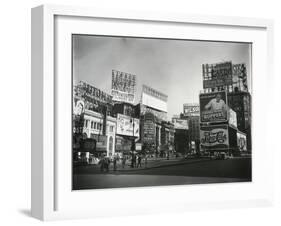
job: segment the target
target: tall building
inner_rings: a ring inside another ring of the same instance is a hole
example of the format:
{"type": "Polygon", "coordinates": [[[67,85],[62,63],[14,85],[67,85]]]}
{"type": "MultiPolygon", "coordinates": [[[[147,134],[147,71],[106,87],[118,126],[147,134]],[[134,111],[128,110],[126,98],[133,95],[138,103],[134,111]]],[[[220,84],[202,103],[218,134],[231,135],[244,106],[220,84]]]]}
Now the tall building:
{"type": "Polygon", "coordinates": [[[237,92],[232,92],[228,93],[227,97],[228,99],[228,103],[229,107],[233,109],[236,113],[237,117],[237,128],[241,131],[247,134],[247,148],[250,152],[252,147],[251,142],[251,117],[252,119],[251,110],[251,96],[249,92],[239,91],[235,91],[237,92]]]}
{"type": "Polygon", "coordinates": [[[245,144],[247,141],[247,150],[251,152],[251,96],[248,90],[246,65],[244,63],[240,64],[234,64],[230,61],[223,62],[212,64],[202,64],[203,86],[204,91],[200,95],[200,110],[201,126],[200,131],[201,140],[204,141],[204,147],[208,150],[216,150],[220,147],[220,143],[209,142],[210,137],[214,133],[220,132],[220,134],[224,134],[225,140],[225,149],[236,151],[237,150],[246,150],[245,144]],[[213,107],[210,109],[211,103],[214,107],[215,105],[210,102],[214,102],[215,99],[220,102],[222,107],[224,104],[228,105],[218,110],[213,107]]]}

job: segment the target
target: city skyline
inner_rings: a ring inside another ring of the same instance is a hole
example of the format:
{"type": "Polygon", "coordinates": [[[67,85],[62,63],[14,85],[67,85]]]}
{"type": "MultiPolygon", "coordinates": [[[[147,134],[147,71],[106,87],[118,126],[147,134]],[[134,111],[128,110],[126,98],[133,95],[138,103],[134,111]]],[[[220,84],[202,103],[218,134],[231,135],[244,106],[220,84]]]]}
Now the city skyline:
{"type": "Polygon", "coordinates": [[[168,118],[171,119],[173,115],[177,115],[182,112],[184,103],[199,103],[199,96],[200,90],[203,90],[202,81],[202,64],[222,62],[231,60],[234,64],[239,63],[245,63],[247,68],[249,91],[251,91],[251,44],[247,43],[214,42],[206,41],[182,40],[151,39],[137,38],[106,37],[102,36],[73,35],[73,79],[75,84],[81,80],[87,82],[96,87],[110,94],[111,94],[111,73],[113,69],[137,75],[136,76],[137,82],[135,100],[135,104],[139,103],[142,89],[142,85],[147,85],[167,95],[168,95],[168,118]]]}

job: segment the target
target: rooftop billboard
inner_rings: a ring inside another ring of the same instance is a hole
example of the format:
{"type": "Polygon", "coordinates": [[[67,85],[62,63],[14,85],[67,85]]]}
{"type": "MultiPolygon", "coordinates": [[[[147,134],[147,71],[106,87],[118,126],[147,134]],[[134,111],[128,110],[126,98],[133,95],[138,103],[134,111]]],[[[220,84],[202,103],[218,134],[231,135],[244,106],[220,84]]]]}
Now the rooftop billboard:
{"type": "Polygon", "coordinates": [[[220,92],[216,92],[200,94],[199,98],[200,100],[200,118],[201,122],[205,123],[214,122],[222,122],[227,121],[228,117],[227,110],[227,96],[225,91],[218,91],[220,92]]]}
{"type": "Polygon", "coordinates": [[[189,129],[188,122],[188,120],[183,119],[173,118],[172,121],[173,125],[174,123],[174,127],[175,129],[179,129],[188,130],[189,129]]]}
{"type": "Polygon", "coordinates": [[[152,88],[145,85],[143,85],[141,100],[142,104],[164,112],[167,112],[167,104],[168,96],[152,88]]]}
{"type": "Polygon", "coordinates": [[[135,95],[136,79],[136,75],[130,74],[128,73],[115,70],[112,70],[112,92],[113,100],[123,102],[134,103],[135,95]]]}
{"type": "MultiPolygon", "coordinates": [[[[107,106],[112,103],[112,96],[105,92],[93,86],[86,82],[82,81],[80,81],[75,87],[73,95],[74,95],[74,100],[78,101],[80,100],[84,103],[83,106],[83,110],[85,109],[94,111],[98,112],[102,112],[103,106],[107,106]]],[[[76,110],[76,106],[72,106],[74,107],[74,111],[76,110]]],[[[81,108],[81,103],[79,103],[81,108]]]]}
{"type": "Polygon", "coordinates": [[[203,88],[214,88],[219,86],[232,85],[232,62],[230,61],[226,61],[228,62],[224,62],[215,64],[204,64],[202,65],[203,71],[203,88]]]}

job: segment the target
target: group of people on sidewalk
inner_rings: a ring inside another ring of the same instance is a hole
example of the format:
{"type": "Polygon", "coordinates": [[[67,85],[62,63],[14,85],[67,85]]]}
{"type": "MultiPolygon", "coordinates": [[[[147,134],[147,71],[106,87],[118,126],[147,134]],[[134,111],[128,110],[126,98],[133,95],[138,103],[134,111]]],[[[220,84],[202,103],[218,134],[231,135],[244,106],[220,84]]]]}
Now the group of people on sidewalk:
{"type": "Polygon", "coordinates": [[[122,169],[124,169],[126,166],[127,161],[131,161],[130,163],[130,167],[133,168],[141,168],[142,166],[143,160],[144,162],[145,169],[147,166],[147,160],[148,162],[147,156],[137,155],[131,155],[130,159],[129,157],[124,155],[121,159],[119,156],[115,156],[112,158],[110,158],[106,156],[102,157],[100,161],[99,162],[101,172],[109,172],[111,161],[113,165],[113,170],[116,171],[118,166],[118,162],[121,160],[122,165],[122,169]]]}

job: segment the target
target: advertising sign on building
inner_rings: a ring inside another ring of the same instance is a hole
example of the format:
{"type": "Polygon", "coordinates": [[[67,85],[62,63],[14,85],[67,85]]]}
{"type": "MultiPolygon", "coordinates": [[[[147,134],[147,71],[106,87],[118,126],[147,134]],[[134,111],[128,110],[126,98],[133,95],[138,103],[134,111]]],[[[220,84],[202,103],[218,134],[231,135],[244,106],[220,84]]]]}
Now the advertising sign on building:
{"type": "Polygon", "coordinates": [[[85,106],[84,101],[80,100],[78,100],[77,102],[76,100],[76,104],[75,102],[73,106],[73,111],[74,115],[78,115],[79,117],[83,112],[84,114],[85,106]]]}
{"type": "Polygon", "coordinates": [[[102,112],[103,107],[109,104],[112,104],[112,96],[101,90],[83,81],[80,81],[76,87],[74,95],[75,96],[84,101],[84,108],[88,110],[91,110],[97,112],[102,112]]]}
{"type": "Polygon", "coordinates": [[[226,62],[225,62],[214,64],[207,64],[203,65],[203,74],[204,78],[203,83],[203,88],[214,88],[219,86],[232,85],[232,62],[230,61],[226,62]]]}
{"type": "Polygon", "coordinates": [[[144,143],[148,143],[153,144],[156,142],[156,132],[155,121],[155,117],[151,112],[150,114],[149,112],[144,115],[143,130],[143,139],[144,143]]]}
{"type": "Polygon", "coordinates": [[[167,112],[167,104],[168,96],[152,88],[145,85],[143,85],[141,100],[142,98],[142,104],[164,112],[167,112]]]}
{"type": "Polygon", "coordinates": [[[139,137],[139,119],[133,118],[129,116],[121,114],[117,114],[117,128],[116,133],[120,135],[130,136],[139,137]]]}
{"type": "Polygon", "coordinates": [[[245,134],[238,131],[237,134],[237,145],[240,151],[247,151],[247,145],[246,136],[245,134]]]}
{"type": "Polygon", "coordinates": [[[199,104],[183,104],[183,112],[184,116],[199,116],[200,112],[199,104]]]}
{"type": "Polygon", "coordinates": [[[189,128],[188,124],[188,120],[183,119],[173,118],[172,121],[173,125],[174,123],[174,128],[177,129],[188,130],[189,128]]]}
{"type": "Polygon", "coordinates": [[[115,70],[112,70],[112,92],[113,100],[118,101],[130,103],[134,103],[135,95],[136,79],[136,75],[130,74],[128,73],[115,70]]]}
{"type": "Polygon", "coordinates": [[[163,121],[167,121],[168,120],[167,113],[168,112],[158,111],[153,109],[145,105],[141,104],[140,109],[140,111],[141,115],[145,115],[147,113],[152,113],[154,116],[163,121]]]}
{"type": "Polygon", "coordinates": [[[199,98],[200,100],[200,118],[201,122],[220,122],[227,121],[227,115],[228,117],[227,110],[227,96],[225,91],[221,91],[219,92],[214,92],[210,93],[200,94],[199,98]]]}
{"type": "Polygon", "coordinates": [[[231,109],[229,109],[228,112],[229,125],[234,126],[236,129],[237,127],[237,116],[236,112],[231,109]]]}
{"type": "Polygon", "coordinates": [[[229,141],[228,126],[226,125],[217,125],[215,126],[211,126],[201,127],[200,130],[200,142],[202,146],[202,147],[209,148],[227,148],[229,145],[229,141]]]}

